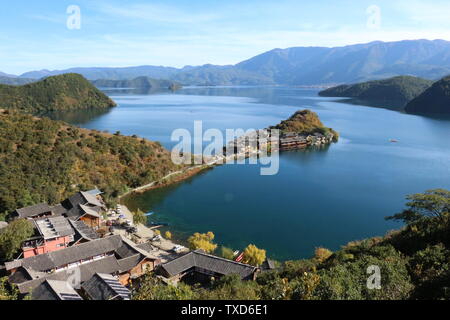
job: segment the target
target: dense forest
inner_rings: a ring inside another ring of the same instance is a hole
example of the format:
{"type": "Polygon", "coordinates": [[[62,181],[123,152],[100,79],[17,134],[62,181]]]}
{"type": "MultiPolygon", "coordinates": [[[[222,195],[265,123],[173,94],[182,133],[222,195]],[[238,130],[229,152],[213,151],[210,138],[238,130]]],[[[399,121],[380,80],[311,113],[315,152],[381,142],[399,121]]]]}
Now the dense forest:
{"type": "Polygon", "coordinates": [[[283,121],[279,124],[275,126],[271,127],[271,129],[276,129],[280,130],[280,133],[287,133],[289,132],[301,134],[308,135],[316,133],[326,134],[330,133],[334,135],[334,140],[337,141],[340,134],[334,130],[330,128],[325,127],[316,113],[310,110],[304,109],[306,110],[298,111],[288,119],[283,121]]]}
{"type": "Polygon", "coordinates": [[[65,74],[46,78],[40,81],[20,86],[6,85],[0,85],[0,108],[7,109],[16,109],[30,113],[39,113],[49,111],[74,110],[78,109],[101,108],[110,108],[117,104],[95,87],[87,80],[82,76],[78,74],[65,74]]]}
{"type": "Polygon", "coordinates": [[[153,299],[158,300],[179,299],[282,300],[296,299],[309,300],[367,300],[450,299],[450,191],[439,189],[408,196],[407,208],[402,212],[386,219],[405,221],[405,226],[400,230],[390,232],[385,236],[351,242],[343,246],[341,250],[333,252],[324,248],[317,248],[314,256],[310,259],[283,262],[277,269],[260,273],[255,281],[241,281],[237,275],[230,275],[211,282],[208,287],[181,283],[176,287],[164,284],[149,273],[134,290],[134,299],[153,299]],[[370,277],[379,269],[379,283],[370,277]]]}
{"type": "Polygon", "coordinates": [[[134,136],[130,137],[123,136],[119,133],[111,134],[74,127],[63,122],[21,114],[17,111],[3,110],[0,115],[0,213],[10,212],[14,209],[42,202],[57,203],[76,191],[97,186],[105,192],[107,199],[113,199],[128,189],[148,183],[164,176],[179,168],[172,163],[169,152],[156,142],[151,142],[134,136]]]}
{"type": "Polygon", "coordinates": [[[319,93],[320,96],[329,97],[346,97],[357,98],[372,101],[394,101],[399,102],[403,105],[418,96],[433,84],[433,81],[410,76],[401,76],[382,80],[371,81],[348,85],[342,85],[324,90],[319,93]]]}
{"type": "Polygon", "coordinates": [[[408,103],[404,110],[410,113],[423,113],[446,114],[450,114],[450,76],[448,76],[435,83],[428,89],[420,95],[408,103]]]}

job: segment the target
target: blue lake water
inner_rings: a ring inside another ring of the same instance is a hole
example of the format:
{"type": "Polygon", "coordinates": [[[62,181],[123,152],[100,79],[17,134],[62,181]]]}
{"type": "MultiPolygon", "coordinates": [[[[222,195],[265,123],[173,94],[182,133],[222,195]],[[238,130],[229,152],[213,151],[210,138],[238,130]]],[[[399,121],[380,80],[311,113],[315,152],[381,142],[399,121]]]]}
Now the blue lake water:
{"type": "Polygon", "coordinates": [[[169,149],[175,144],[170,139],[173,130],[179,128],[193,129],[193,120],[203,120],[203,128],[217,128],[223,130],[229,128],[263,128],[279,123],[298,110],[307,108],[317,112],[325,125],[341,132],[340,142],[322,150],[281,153],[279,174],[272,176],[261,176],[259,165],[224,165],[205,172],[182,183],[127,198],[127,204],[133,209],[139,208],[157,213],[149,219],[171,223],[170,230],[182,239],[195,232],[214,231],[216,242],[240,250],[250,243],[266,249],[271,257],[282,260],[310,257],[316,247],[323,246],[334,250],[350,241],[385,234],[388,230],[398,228],[399,224],[385,221],[384,217],[398,212],[404,207],[406,195],[434,188],[450,188],[450,119],[410,115],[386,109],[355,105],[329,98],[318,97],[316,89],[273,87],[247,87],[217,88],[186,88],[174,94],[128,94],[124,92],[108,92],[119,106],[106,113],[76,115],[62,114],[59,118],[84,127],[130,135],[134,134],[160,142],[169,149]],[[397,139],[399,143],[391,143],[389,139],[397,139]]]}

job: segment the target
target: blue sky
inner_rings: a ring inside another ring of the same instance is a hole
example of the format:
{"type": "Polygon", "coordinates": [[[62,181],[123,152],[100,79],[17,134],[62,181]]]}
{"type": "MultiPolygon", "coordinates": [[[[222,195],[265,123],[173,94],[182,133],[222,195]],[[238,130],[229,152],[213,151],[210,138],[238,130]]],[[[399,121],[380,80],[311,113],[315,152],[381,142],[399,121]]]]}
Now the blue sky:
{"type": "Polygon", "coordinates": [[[39,69],[59,69],[84,66],[104,66],[161,65],[180,67],[185,65],[220,64],[234,64],[268,50],[296,46],[338,46],[377,40],[390,41],[409,39],[441,39],[450,40],[450,2],[446,0],[398,0],[392,1],[338,0],[279,0],[275,1],[255,0],[168,0],[164,1],[70,0],[42,0],[38,1],[17,0],[8,2],[0,12],[0,71],[16,74],[39,69]],[[67,7],[76,4],[81,10],[81,30],[71,30],[67,28],[67,7]],[[380,9],[380,24],[370,27],[366,24],[371,15],[366,12],[373,4],[380,9]]]}

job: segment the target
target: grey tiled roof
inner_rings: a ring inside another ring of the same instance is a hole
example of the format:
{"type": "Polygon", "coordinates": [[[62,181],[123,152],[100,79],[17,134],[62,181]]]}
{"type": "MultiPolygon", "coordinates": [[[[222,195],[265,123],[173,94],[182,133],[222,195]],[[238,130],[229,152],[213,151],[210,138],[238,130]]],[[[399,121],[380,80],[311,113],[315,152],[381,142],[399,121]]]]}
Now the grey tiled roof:
{"type": "Polygon", "coordinates": [[[63,237],[72,235],[76,234],[70,223],[68,219],[62,216],[57,216],[55,217],[47,217],[49,218],[35,220],[35,224],[39,232],[45,240],[50,239],[58,237],[63,237]]]}
{"type": "Polygon", "coordinates": [[[83,300],[74,289],[70,286],[68,282],[64,281],[54,280],[47,280],[39,285],[32,293],[32,299],[35,300],[83,300]]]}
{"type": "Polygon", "coordinates": [[[118,263],[120,267],[120,270],[124,272],[125,271],[130,270],[139,264],[144,258],[145,257],[140,254],[135,254],[135,255],[125,258],[118,260],[118,263]]]}
{"type": "Polygon", "coordinates": [[[81,287],[91,300],[107,300],[116,299],[129,300],[131,295],[130,291],[119,282],[115,277],[108,274],[95,274],[92,278],[85,282],[81,287]]]}
{"type": "Polygon", "coordinates": [[[258,269],[252,266],[240,263],[215,256],[207,254],[200,250],[189,253],[176,259],[162,265],[160,266],[171,277],[184,272],[192,268],[201,268],[221,275],[238,274],[243,280],[249,277],[258,269]]]}
{"type": "Polygon", "coordinates": [[[52,209],[49,205],[45,203],[40,203],[42,204],[39,204],[23,208],[17,209],[15,211],[19,218],[26,218],[51,212],[53,210],[52,209]]]}
{"type": "Polygon", "coordinates": [[[122,239],[120,235],[117,235],[91,241],[64,249],[35,256],[28,258],[5,263],[6,269],[9,270],[21,266],[43,272],[75,262],[110,252],[113,252],[122,245],[122,239]]]}
{"type": "Polygon", "coordinates": [[[87,225],[82,221],[75,221],[68,219],[72,226],[76,232],[77,237],[76,240],[77,241],[81,238],[82,238],[89,241],[97,239],[99,239],[99,236],[97,232],[92,228],[87,225]]]}
{"type": "MultiPolygon", "coordinates": [[[[108,256],[108,257],[88,263],[79,266],[80,278],[80,284],[88,280],[96,273],[101,273],[112,274],[120,272],[120,267],[115,257],[113,256],[108,256]]],[[[45,274],[38,278],[24,282],[20,283],[16,283],[18,288],[21,293],[27,293],[32,291],[42,283],[47,280],[52,280],[67,281],[71,277],[73,277],[73,269],[71,269],[49,274],[45,274]]]]}

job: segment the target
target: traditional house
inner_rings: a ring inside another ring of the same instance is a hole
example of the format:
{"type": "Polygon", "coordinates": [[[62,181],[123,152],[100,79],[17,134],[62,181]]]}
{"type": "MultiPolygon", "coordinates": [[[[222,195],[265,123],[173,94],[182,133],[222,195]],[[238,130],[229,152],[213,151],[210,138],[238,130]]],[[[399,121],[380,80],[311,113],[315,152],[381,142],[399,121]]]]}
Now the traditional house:
{"type": "Polygon", "coordinates": [[[199,281],[206,281],[212,278],[219,278],[226,275],[233,274],[239,275],[242,280],[254,280],[258,271],[256,267],[249,265],[218,257],[213,255],[207,254],[201,250],[195,250],[167,263],[163,264],[158,267],[158,272],[164,277],[173,282],[177,282],[187,277],[191,278],[192,277],[199,281]]]}
{"type": "Polygon", "coordinates": [[[89,226],[95,229],[100,227],[101,214],[106,211],[106,207],[101,198],[99,191],[91,190],[92,191],[84,192],[82,191],[75,194],[70,197],[62,202],[61,204],[66,210],[66,214],[69,219],[76,221],[83,221],[89,226]]]}
{"type": "Polygon", "coordinates": [[[79,300],[83,300],[81,297],[68,282],[64,281],[50,280],[46,280],[38,286],[32,293],[31,298],[33,300],[61,300],[68,301],[79,300]]]}
{"type": "Polygon", "coordinates": [[[96,273],[93,277],[81,285],[81,290],[84,296],[91,300],[130,300],[131,296],[131,292],[124,286],[114,276],[107,274],[102,274],[96,273]]]}
{"type": "Polygon", "coordinates": [[[71,245],[75,245],[98,239],[100,238],[99,234],[91,227],[87,226],[83,221],[75,221],[68,219],[67,219],[71,225],[75,232],[75,239],[73,244],[71,245]]]}
{"type": "Polygon", "coordinates": [[[63,249],[68,247],[70,243],[74,241],[75,232],[70,223],[65,217],[59,216],[33,220],[37,234],[37,236],[29,239],[22,244],[23,258],[29,258],[38,255],[63,249]]]}
{"type": "Polygon", "coordinates": [[[138,277],[144,274],[147,270],[152,271],[161,261],[146,251],[138,247],[131,241],[119,235],[115,235],[106,238],[98,239],[83,243],[60,250],[24,259],[17,260],[5,263],[6,270],[9,274],[9,281],[17,285],[21,293],[27,293],[38,287],[42,283],[46,280],[51,280],[66,281],[75,277],[80,285],[90,279],[97,273],[114,275],[118,277],[120,283],[127,285],[130,280],[138,277]]]}
{"type": "Polygon", "coordinates": [[[31,206],[18,209],[17,209],[11,214],[11,218],[15,219],[19,219],[24,218],[22,219],[32,218],[32,219],[50,216],[55,215],[52,211],[52,207],[45,203],[35,205],[31,206]]]}

